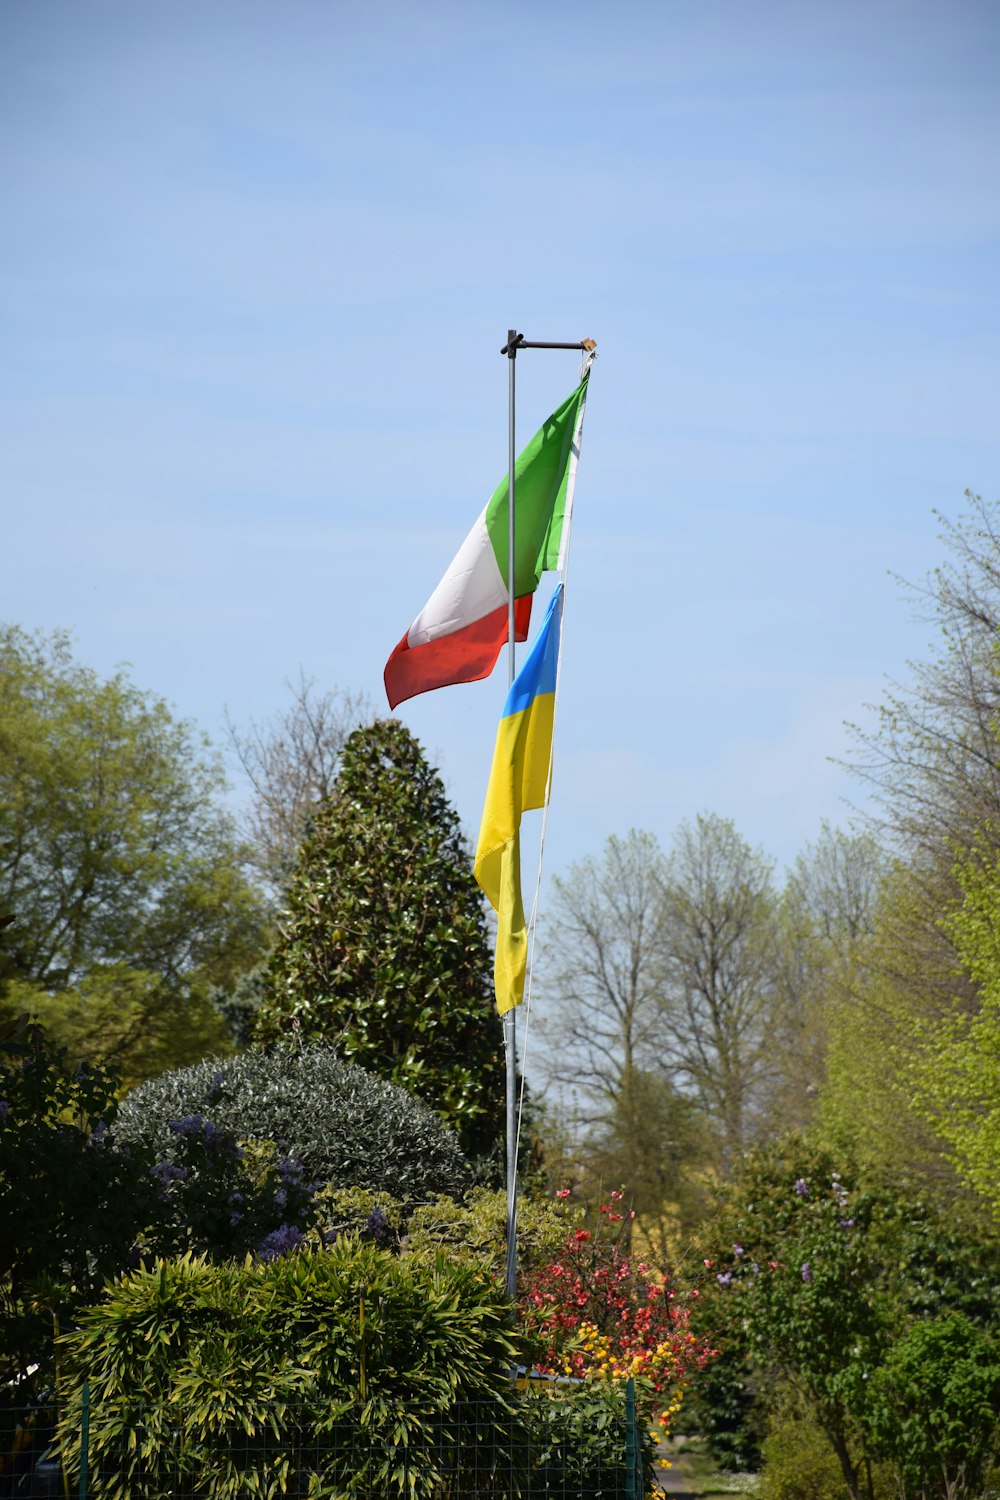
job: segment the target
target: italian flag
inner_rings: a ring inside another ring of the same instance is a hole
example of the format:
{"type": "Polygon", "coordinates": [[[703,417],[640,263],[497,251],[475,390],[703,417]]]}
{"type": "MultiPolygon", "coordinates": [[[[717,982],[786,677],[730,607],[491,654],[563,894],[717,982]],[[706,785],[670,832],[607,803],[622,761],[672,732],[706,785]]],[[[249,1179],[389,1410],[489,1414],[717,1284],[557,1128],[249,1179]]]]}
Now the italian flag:
{"type": "MultiPolygon", "coordinates": [[[[422,692],[452,684],[480,680],[491,673],[508,634],[508,482],[506,475],[469,533],[440,583],[390,656],[383,676],[390,708],[422,692]]],[[[573,497],[589,375],[589,368],[577,388],[543,425],[515,462],[515,639],[527,639],[532,599],[543,571],[562,568],[570,530],[573,497]]]]}

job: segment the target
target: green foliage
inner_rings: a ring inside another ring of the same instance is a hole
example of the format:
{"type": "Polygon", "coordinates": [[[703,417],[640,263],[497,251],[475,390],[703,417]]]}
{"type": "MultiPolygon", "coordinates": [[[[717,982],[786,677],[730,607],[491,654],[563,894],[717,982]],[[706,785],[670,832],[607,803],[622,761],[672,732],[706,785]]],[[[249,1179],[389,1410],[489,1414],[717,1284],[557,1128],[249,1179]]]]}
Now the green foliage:
{"type": "Polygon", "coordinates": [[[960,965],[977,990],[975,1000],[959,1000],[943,1013],[929,1018],[921,1028],[922,1050],[911,1066],[917,1100],[949,1147],[959,1172],[1000,1221],[1000,1072],[1000,857],[984,837],[957,862],[955,871],[962,898],[944,914],[940,924],[954,946],[960,965]]]}
{"type": "MultiPolygon", "coordinates": [[[[505,1192],[476,1187],[460,1204],[445,1195],[416,1208],[409,1219],[406,1230],[406,1249],[409,1254],[431,1258],[444,1251],[449,1257],[488,1266],[492,1274],[502,1279],[506,1262],[506,1225],[507,1205],[505,1192]]],[[[554,1255],[565,1241],[567,1226],[566,1214],[555,1204],[523,1198],[518,1201],[518,1269],[524,1274],[554,1255]]]]}
{"type": "Polygon", "coordinates": [[[818,1126],[825,1140],[872,1171],[932,1192],[940,1201],[957,1205],[968,1199],[946,1154],[944,1143],[918,1105],[914,1066],[922,1051],[925,1028],[955,1004],[956,987],[968,992],[968,985],[958,983],[954,950],[937,927],[928,930],[928,901],[933,899],[935,924],[942,908],[925,890],[926,872],[897,867],[882,889],[871,942],[839,993],[832,994],[827,1013],[829,1036],[826,1078],[821,1087],[818,1126]]]}
{"type": "MultiPolygon", "coordinates": [[[[113,1500],[175,1492],[221,1500],[245,1494],[398,1495],[417,1500],[438,1494],[445,1475],[473,1453],[481,1463],[484,1489],[496,1464],[508,1470],[515,1461],[508,1372],[516,1351],[495,1283],[476,1268],[405,1260],[345,1237],[326,1252],[293,1255],[266,1265],[213,1265],[195,1260],[159,1264],[115,1282],[104,1302],[83,1314],[79,1329],[66,1339],[67,1373],[76,1380],[89,1379],[95,1417],[91,1429],[91,1466],[100,1476],[94,1492],[113,1500]]],[[[72,1469],[78,1456],[79,1393],[68,1410],[63,1430],[72,1469]]]]}
{"type": "Polygon", "coordinates": [[[711,1296],[699,1300],[692,1317],[692,1324],[717,1352],[717,1356],[694,1374],[685,1405],[693,1427],[704,1436],[714,1460],[730,1471],[751,1471],[760,1466],[768,1413],[767,1380],[755,1358],[750,1336],[744,1322],[734,1315],[729,1301],[711,1296]]]}
{"type": "Polygon", "coordinates": [[[106,681],[74,661],[66,635],[30,635],[12,625],[0,628],[0,910],[16,918],[0,935],[0,982],[17,980],[33,989],[32,1010],[43,1020],[61,1024],[69,1011],[75,1049],[92,1060],[114,1060],[134,1077],[162,1065],[164,1045],[183,1039],[184,1025],[205,1025],[204,1004],[210,985],[228,985],[261,955],[264,939],[262,902],[241,873],[243,853],[218,799],[225,785],[220,764],[162,700],[141,691],[120,671],[106,681]],[[75,1017],[93,1007],[100,1011],[100,1025],[87,1030],[75,1017]],[[163,1020],[166,1012],[185,1019],[172,1027],[163,1020]]]}
{"type": "Polygon", "coordinates": [[[879,823],[898,861],[887,896],[880,904],[875,943],[836,1019],[830,1086],[824,1092],[824,1115],[865,1159],[921,1176],[935,1191],[956,1200],[963,1194],[954,1166],[995,1209],[997,1023],[987,1013],[978,1027],[979,997],[970,976],[995,942],[988,913],[1000,846],[1000,781],[997,752],[1000,681],[997,671],[997,642],[1000,625],[1000,506],[966,492],[967,511],[951,520],[941,516],[944,553],[940,567],[910,590],[922,616],[937,626],[929,659],[913,664],[908,681],[886,693],[874,731],[858,731],[857,770],[879,801],[879,823]],[[986,899],[980,911],[969,887],[963,890],[963,872],[971,873],[986,899]]]}
{"type": "MultiPolygon", "coordinates": [[[[624,1491],[623,1466],[626,1449],[626,1420],[623,1388],[586,1381],[576,1387],[544,1387],[532,1392],[522,1406],[531,1447],[531,1483],[540,1492],[589,1500],[610,1500],[624,1491]]],[[[636,1488],[636,1496],[653,1493],[654,1446],[648,1425],[640,1421],[637,1425],[642,1481],[636,1488]]]]}
{"type": "Polygon", "coordinates": [[[900,1475],[906,1496],[919,1497],[943,1487],[950,1500],[981,1496],[983,1478],[988,1466],[1000,1458],[1000,1346],[980,1328],[961,1316],[951,1315],[912,1324],[890,1350],[882,1367],[873,1373],[868,1394],[870,1420],[877,1443],[900,1475]]]}
{"type": "Polygon", "coordinates": [[[824,1153],[790,1141],[783,1147],[751,1155],[729,1193],[705,1257],[706,1281],[697,1317],[725,1351],[708,1378],[723,1386],[727,1365],[732,1376],[729,1395],[734,1406],[738,1384],[752,1375],[757,1392],[791,1391],[830,1443],[850,1494],[857,1494],[862,1466],[886,1449],[885,1428],[874,1424],[869,1395],[913,1330],[955,1309],[986,1327],[996,1316],[1000,1286],[999,1247],[924,1199],[887,1185],[861,1181],[824,1153]]]}
{"type": "Polygon", "coordinates": [[[305,1242],[313,1248],[332,1243],[341,1235],[351,1234],[376,1244],[381,1248],[399,1251],[409,1206],[395,1199],[387,1192],[374,1192],[360,1188],[339,1189],[327,1186],[319,1190],[313,1202],[315,1225],[305,1242]]]}
{"type": "Polygon", "coordinates": [[[470,855],[438,774],[430,768],[416,739],[396,720],[381,720],[353,733],[345,744],[334,792],[319,808],[288,888],[279,939],[269,964],[268,994],[257,1013],[256,1036],[266,1043],[287,1035],[293,1024],[305,1038],[334,1041],[342,1056],[406,1088],[438,1110],[471,1155],[490,1154],[502,1131],[503,1083],[500,1049],[501,1031],[492,1001],[491,962],[481,896],[472,876],[470,855]]]}
{"type": "Polygon", "coordinates": [[[40,1027],[7,1025],[0,1053],[0,1305],[0,1380],[24,1377],[30,1364],[42,1363],[41,1380],[52,1378],[52,1331],[84,1300],[94,1295],[104,1278],[125,1265],[140,1228],[157,1214],[146,1153],[122,1150],[115,1137],[116,1081],[98,1069],[69,1066],[65,1055],[48,1043],[40,1027]]]}
{"type": "MultiPolygon", "coordinates": [[[[339,1235],[350,1232],[431,1264],[444,1254],[449,1260],[478,1267],[502,1283],[506,1265],[506,1193],[476,1186],[459,1201],[442,1194],[425,1203],[405,1202],[385,1192],[327,1187],[316,1193],[313,1205],[315,1228],[310,1232],[309,1243],[330,1243],[339,1235]]],[[[522,1276],[553,1257],[564,1243],[569,1220],[561,1205],[522,1198],[518,1206],[518,1268],[522,1276]]]]}
{"type": "MultiPolygon", "coordinates": [[[[763,1465],[759,1494],[761,1500],[843,1500],[845,1491],[843,1473],[827,1437],[807,1407],[791,1399],[782,1399],[768,1422],[766,1436],[763,1443],[763,1465]]],[[[871,1465],[872,1488],[865,1500],[898,1500],[898,1493],[886,1465],[871,1465]]]]}
{"type": "Polygon", "coordinates": [[[231,1058],[205,1061],[143,1084],[121,1103],[119,1138],[140,1144],[154,1153],[157,1162],[177,1162],[182,1138],[170,1123],[199,1117],[238,1142],[271,1141],[286,1156],[300,1163],[307,1182],[339,1188],[357,1187],[414,1200],[463,1189],[470,1172],[455,1140],[431,1110],[395,1086],[339,1059],[331,1047],[314,1044],[265,1052],[254,1048],[231,1058]]]}

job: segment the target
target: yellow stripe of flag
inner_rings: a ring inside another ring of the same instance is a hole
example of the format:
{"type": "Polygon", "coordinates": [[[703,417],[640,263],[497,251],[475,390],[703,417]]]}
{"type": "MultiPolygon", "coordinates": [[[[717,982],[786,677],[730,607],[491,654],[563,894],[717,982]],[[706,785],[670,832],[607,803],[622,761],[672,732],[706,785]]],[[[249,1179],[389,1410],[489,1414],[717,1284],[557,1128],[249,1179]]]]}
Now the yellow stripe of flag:
{"type": "Polygon", "coordinates": [[[520,885],[519,829],[522,812],[546,805],[552,749],[556,677],[562,609],[562,585],[557,586],[536,641],[509,692],[498,729],[475,860],[474,875],[497,914],[498,924],[494,974],[498,1009],[502,1015],[522,1001],[527,957],[527,936],[520,885]]]}

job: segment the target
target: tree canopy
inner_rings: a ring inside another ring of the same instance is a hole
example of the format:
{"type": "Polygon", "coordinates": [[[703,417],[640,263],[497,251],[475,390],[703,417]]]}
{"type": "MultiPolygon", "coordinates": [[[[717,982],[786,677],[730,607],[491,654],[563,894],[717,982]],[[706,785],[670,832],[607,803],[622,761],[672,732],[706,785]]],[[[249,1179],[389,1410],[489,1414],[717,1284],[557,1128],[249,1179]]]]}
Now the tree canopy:
{"type": "Polygon", "coordinates": [[[0,911],[15,918],[0,934],[0,1004],[7,986],[7,1009],[30,1008],[48,1018],[102,1010],[103,1043],[89,1042],[122,1060],[162,1039],[165,1016],[185,1016],[173,1039],[183,1047],[185,1028],[204,1045],[208,986],[229,983],[262,953],[264,932],[261,899],[242,873],[243,852],[219,798],[225,784],[219,762],[187,723],[176,720],[165,701],[138,688],[122,669],[106,679],[75,661],[67,635],[31,635],[16,626],[0,627],[0,911]]]}
{"type": "Polygon", "coordinates": [[[257,1040],[268,1043],[293,1033],[334,1043],[341,1056],[408,1089],[431,1105],[456,1130],[467,1153],[489,1153],[502,1130],[503,1096],[499,1025],[492,1002],[491,959],[482,902],[459,821],[418,742],[398,720],[378,720],[348,737],[332,794],[319,806],[290,881],[256,1025],[257,1040]]]}

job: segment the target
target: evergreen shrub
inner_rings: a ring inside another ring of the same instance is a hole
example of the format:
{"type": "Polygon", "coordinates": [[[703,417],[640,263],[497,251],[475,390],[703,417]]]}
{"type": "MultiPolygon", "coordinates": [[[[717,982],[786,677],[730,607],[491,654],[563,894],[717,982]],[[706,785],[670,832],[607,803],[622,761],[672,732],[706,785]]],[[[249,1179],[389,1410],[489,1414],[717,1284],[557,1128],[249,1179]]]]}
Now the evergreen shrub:
{"type": "Polygon", "coordinates": [[[333,1047],[318,1043],[298,1047],[285,1045],[270,1052],[252,1049],[231,1058],[210,1060],[168,1073],[137,1088],[122,1102],[117,1129],[118,1139],[151,1148],[157,1163],[177,1163],[185,1137],[177,1122],[202,1120],[240,1142],[271,1141],[285,1157],[299,1163],[306,1183],[389,1193],[403,1200],[420,1201],[442,1193],[460,1193],[470,1179],[469,1168],[456,1140],[433,1111],[399,1087],[371,1076],[362,1069],[339,1059],[333,1047]]]}
{"type": "Polygon", "coordinates": [[[485,1488],[498,1471],[508,1476],[526,1452],[514,1411],[509,1374],[516,1350],[507,1312],[495,1283],[479,1270],[439,1260],[435,1265],[409,1260],[346,1236],[324,1251],[291,1255],[269,1263],[215,1264],[189,1257],[124,1276],[110,1286],[105,1301],[83,1313],[78,1329],[65,1340],[66,1380],[78,1389],[65,1416],[63,1435],[70,1476],[78,1472],[81,1382],[89,1380],[91,1494],[110,1500],[148,1500],[174,1492],[194,1500],[227,1500],[238,1495],[406,1496],[411,1500],[437,1495],[461,1464],[476,1466],[485,1488]]]}

